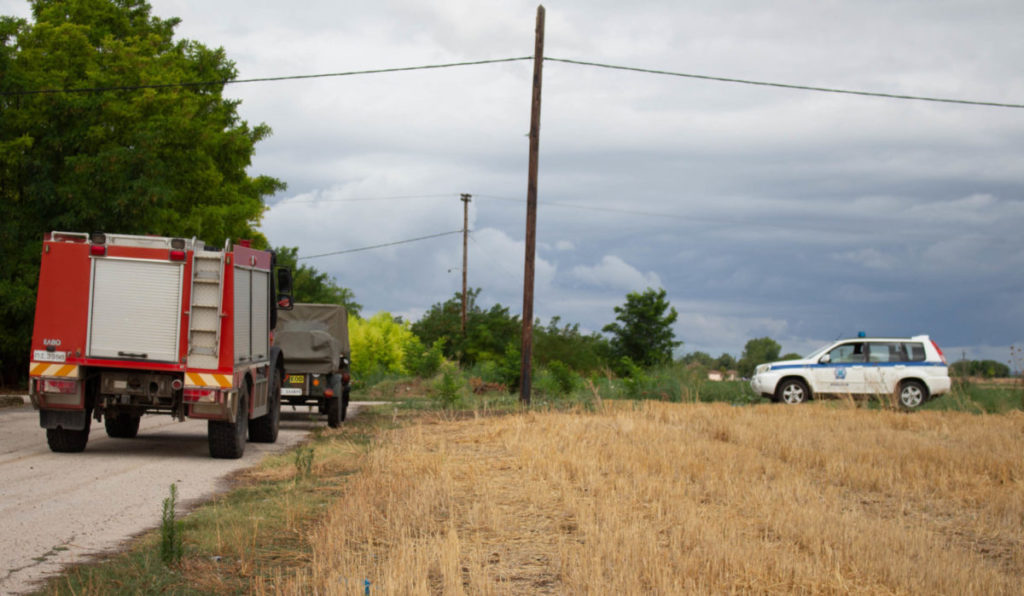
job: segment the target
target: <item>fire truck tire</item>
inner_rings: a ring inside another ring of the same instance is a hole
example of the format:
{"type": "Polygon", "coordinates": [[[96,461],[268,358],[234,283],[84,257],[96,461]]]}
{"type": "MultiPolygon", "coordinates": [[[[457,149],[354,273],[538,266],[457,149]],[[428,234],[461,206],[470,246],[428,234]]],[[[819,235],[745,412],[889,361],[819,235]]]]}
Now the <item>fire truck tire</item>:
{"type": "Polygon", "coordinates": [[[254,442],[269,443],[275,443],[279,434],[280,412],[281,405],[280,394],[281,382],[279,372],[275,370],[271,378],[268,396],[268,413],[263,416],[249,421],[249,439],[254,442]]]}
{"type": "Polygon", "coordinates": [[[76,453],[84,451],[88,440],[91,420],[87,415],[86,419],[85,428],[81,430],[70,430],[62,428],[48,429],[46,431],[48,445],[53,452],[64,453],[76,453]]]}
{"type": "Polygon", "coordinates": [[[248,425],[247,415],[248,411],[248,389],[243,385],[239,392],[237,403],[237,412],[235,422],[217,421],[208,421],[208,438],[210,455],[214,458],[227,459],[239,459],[244,455],[248,425]]]}
{"type": "Polygon", "coordinates": [[[127,414],[120,414],[113,416],[104,416],[104,422],[107,435],[112,438],[135,438],[138,433],[141,417],[127,414]]]}

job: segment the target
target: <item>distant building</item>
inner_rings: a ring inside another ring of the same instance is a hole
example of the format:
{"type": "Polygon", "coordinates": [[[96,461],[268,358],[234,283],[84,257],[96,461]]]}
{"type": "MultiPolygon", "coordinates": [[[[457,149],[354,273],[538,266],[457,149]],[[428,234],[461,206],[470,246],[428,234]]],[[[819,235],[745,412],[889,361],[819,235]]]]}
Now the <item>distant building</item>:
{"type": "Polygon", "coordinates": [[[710,370],[708,373],[708,380],[713,381],[724,381],[722,380],[734,381],[738,379],[738,374],[736,370],[721,371],[717,370],[710,370]]]}

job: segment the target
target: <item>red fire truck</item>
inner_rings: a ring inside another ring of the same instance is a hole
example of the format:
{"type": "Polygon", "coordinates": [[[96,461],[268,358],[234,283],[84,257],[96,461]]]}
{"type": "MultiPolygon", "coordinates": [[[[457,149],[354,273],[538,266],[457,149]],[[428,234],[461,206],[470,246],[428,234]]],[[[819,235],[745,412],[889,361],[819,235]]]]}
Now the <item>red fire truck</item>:
{"type": "Polygon", "coordinates": [[[284,356],[271,340],[278,308],[291,308],[291,277],[288,269],[275,269],[273,252],[253,249],[244,241],[213,248],[195,239],[96,233],[51,232],[44,237],[31,351],[30,396],[54,452],[80,452],[86,448],[92,418],[103,420],[109,437],[135,438],[143,413],[169,414],[178,419],[207,419],[210,456],[218,458],[240,458],[247,440],[272,443],[277,441],[284,356]]]}

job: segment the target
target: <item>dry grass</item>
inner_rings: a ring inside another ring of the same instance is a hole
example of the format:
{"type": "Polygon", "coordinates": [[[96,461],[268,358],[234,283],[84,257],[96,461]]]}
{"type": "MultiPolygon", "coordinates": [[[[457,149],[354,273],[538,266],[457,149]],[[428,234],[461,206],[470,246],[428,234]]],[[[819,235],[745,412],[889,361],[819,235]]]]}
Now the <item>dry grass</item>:
{"type": "Polygon", "coordinates": [[[322,522],[307,534],[313,555],[299,568],[281,569],[250,587],[257,593],[318,594],[362,594],[367,579],[373,594],[720,593],[1020,594],[1024,578],[1024,414],[989,416],[925,412],[911,414],[845,408],[840,404],[757,408],[647,402],[638,408],[605,406],[599,413],[540,413],[454,421],[440,419],[387,433],[369,453],[360,473],[349,476],[342,495],[322,522]]]}

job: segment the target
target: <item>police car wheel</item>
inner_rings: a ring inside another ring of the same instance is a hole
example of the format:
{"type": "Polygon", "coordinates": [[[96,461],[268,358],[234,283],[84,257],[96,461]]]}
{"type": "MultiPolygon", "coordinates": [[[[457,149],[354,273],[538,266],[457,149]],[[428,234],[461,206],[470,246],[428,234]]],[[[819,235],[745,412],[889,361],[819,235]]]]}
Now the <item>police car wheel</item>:
{"type": "Polygon", "coordinates": [[[789,404],[798,404],[806,401],[809,397],[809,390],[807,386],[804,382],[797,379],[792,379],[781,382],[776,391],[776,401],[780,401],[789,404]]]}
{"type": "Polygon", "coordinates": [[[919,381],[906,381],[901,385],[899,399],[901,407],[908,410],[916,408],[922,404],[927,398],[927,390],[919,381]]]}

